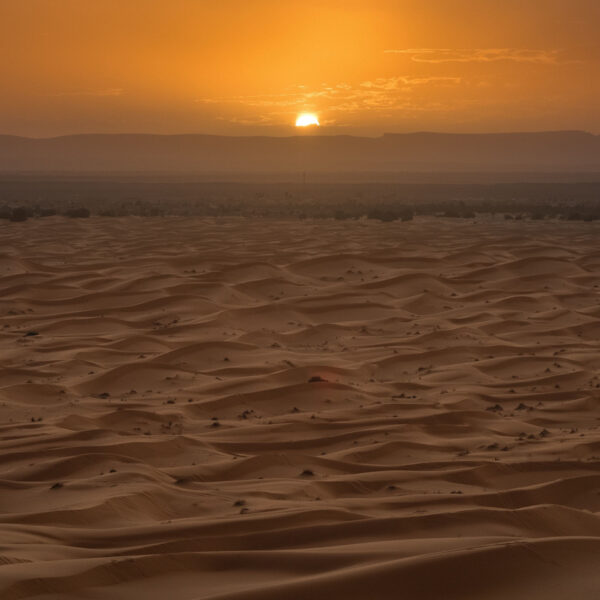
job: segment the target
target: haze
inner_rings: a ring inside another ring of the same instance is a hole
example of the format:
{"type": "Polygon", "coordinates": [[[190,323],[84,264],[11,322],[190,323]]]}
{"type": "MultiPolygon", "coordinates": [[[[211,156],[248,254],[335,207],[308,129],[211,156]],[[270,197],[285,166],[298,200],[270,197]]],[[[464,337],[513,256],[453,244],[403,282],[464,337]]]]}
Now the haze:
{"type": "Polygon", "coordinates": [[[299,112],[316,112],[322,125],[320,134],[352,133],[361,135],[428,130],[451,132],[493,132],[574,129],[600,133],[600,94],[598,28],[600,5],[596,0],[504,0],[462,0],[342,2],[252,0],[226,0],[218,3],[190,0],[151,2],[143,0],[30,0],[23,2],[0,0],[1,77],[0,133],[38,137],[77,133],[203,133],[237,135],[289,135],[299,112]]]}

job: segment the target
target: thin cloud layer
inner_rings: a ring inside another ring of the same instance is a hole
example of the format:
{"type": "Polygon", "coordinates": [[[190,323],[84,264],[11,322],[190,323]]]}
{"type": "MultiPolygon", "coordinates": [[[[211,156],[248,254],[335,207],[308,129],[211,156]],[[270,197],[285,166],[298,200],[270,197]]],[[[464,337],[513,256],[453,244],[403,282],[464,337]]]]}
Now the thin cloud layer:
{"type": "MultiPolygon", "coordinates": [[[[336,121],[335,114],[352,113],[360,111],[370,111],[382,109],[391,110],[416,110],[420,111],[439,110],[440,106],[438,102],[420,100],[416,103],[411,95],[420,90],[435,87],[459,86],[463,81],[462,77],[438,76],[427,77],[396,76],[392,77],[382,77],[364,81],[356,85],[341,83],[334,85],[324,85],[316,89],[308,89],[304,86],[297,86],[283,93],[277,94],[253,95],[198,99],[197,103],[221,105],[239,105],[264,111],[260,116],[250,119],[254,123],[279,122],[282,116],[305,109],[323,111],[332,116],[329,124],[336,121]]],[[[236,117],[232,122],[247,122],[236,117]]]]}
{"type": "Polygon", "coordinates": [[[92,90],[77,91],[67,92],[62,92],[51,95],[57,97],[81,96],[104,97],[116,97],[121,96],[126,92],[121,88],[110,88],[106,89],[92,90]]]}
{"type": "Polygon", "coordinates": [[[383,51],[388,54],[397,54],[409,56],[413,62],[428,63],[445,63],[454,62],[458,63],[477,62],[489,62],[508,61],[526,63],[555,64],[559,62],[560,50],[523,49],[517,48],[460,49],[412,48],[409,49],[390,49],[383,51]]]}

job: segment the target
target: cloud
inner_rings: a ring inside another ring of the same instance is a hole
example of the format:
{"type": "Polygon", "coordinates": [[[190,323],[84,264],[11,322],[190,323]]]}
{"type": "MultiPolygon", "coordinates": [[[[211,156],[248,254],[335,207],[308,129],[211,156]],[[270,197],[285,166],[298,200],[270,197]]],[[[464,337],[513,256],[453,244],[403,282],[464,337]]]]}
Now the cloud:
{"type": "Polygon", "coordinates": [[[432,86],[443,87],[460,85],[463,81],[461,77],[425,77],[395,76],[384,78],[378,78],[353,85],[343,82],[332,85],[324,84],[317,88],[310,89],[305,86],[299,85],[277,94],[248,95],[220,98],[199,98],[196,103],[224,106],[241,106],[247,109],[259,109],[261,113],[260,119],[264,122],[271,116],[274,121],[281,120],[282,115],[288,117],[292,113],[302,110],[326,111],[328,113],[349,113],[353,112],[385,109],[392,110],[439,110],[439,105],[432,102],[427,97],[417,102],[410,97],[421,89],[425,90],[432,86]]]}
{"type": "Polygon", "coordinates": [[[256,115],[258,116],[245,118],[239,117],[227,117],[219,116],[215,118],[220,121],[224,121],[235,124],[248,125],[274,125],[278,122],[275,120],[273,115],[256,115]]]}
{"type": "Polygon", "coordinates": [[[384,53],[391,54],[409,55],[412,61],[424,63],[445,63],[454,62],[459,63],[476,62],[487,63],[491,62],[508,61],[523,63],[554,64],[560,63],[560,50],[545,50],[510,48],[466,49],[411,48],[413,49],[393,49],[385,50],[384,53]]]}
{"type": "Polygon", "coordinates": [[[125,91],[121,88],[106,88],[108,89],[92,90],[80,91],[66,92],[62,92],[50,95],[56,97],[83,96],[106,97],[116,97],[124,95],[125,91]]]}
{"type": "Polygon", "coordinates": [[[438,85],[459,85],[462,81],[462,77],[446,77],[442,76],[422,77],[415,77],[399,76],[388,78],[378,78],[372,81],[366,81],[360,84],[363,88],[385,90],[394,90],[412,88],[418,86],[435,84],[438,85]]]}

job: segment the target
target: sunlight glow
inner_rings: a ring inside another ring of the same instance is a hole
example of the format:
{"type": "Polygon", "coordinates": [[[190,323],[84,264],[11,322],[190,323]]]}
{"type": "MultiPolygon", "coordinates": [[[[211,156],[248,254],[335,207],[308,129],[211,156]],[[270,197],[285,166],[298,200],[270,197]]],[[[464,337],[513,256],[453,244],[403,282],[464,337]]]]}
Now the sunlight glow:
{"type": "Polygon", "coordinates": [[[303,113],[297,116],[296,123],[295,122],[296,127],[305,127],[313,125],[320,126],[319,120],[315,114],[307,113],[303,113]]]}

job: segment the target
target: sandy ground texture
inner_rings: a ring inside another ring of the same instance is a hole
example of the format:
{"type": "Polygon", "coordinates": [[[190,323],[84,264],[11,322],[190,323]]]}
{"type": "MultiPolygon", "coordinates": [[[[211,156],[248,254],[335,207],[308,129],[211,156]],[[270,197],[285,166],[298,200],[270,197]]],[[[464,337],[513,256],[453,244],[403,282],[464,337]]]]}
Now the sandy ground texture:
{"type": "Polygon", "coordinates": [[[600,223],[416,220],[410,223],[221,220],[172,218],[50,219],[0,225],[0,599],[88,600],[163,599],[260,600],[353,599],[596,599],[600,592],[600,223]]]}

